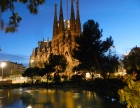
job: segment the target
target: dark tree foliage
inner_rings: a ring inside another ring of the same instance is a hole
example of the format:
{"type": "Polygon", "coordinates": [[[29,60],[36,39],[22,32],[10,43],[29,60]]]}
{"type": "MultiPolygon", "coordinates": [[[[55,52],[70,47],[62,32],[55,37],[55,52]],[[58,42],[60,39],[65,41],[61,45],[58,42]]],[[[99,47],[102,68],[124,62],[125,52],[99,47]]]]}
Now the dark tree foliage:
{"type": "Polygon", "coordinates": [[[67,64],[66,58],[62,55],[56,55],[50,54],[48,61],[49,59],[49,63],[45,63],[44,65],[46,66],[40,70],[42,71],[38,74],[41,76],[42,76],[46,75],[47,77],[47,81],[48,83],[48,79],[52,76],[49,75],[54,72],[55,72],[54,76],[54,80],[55,82],[59,82],[60,81],[60,77],[59,72],[64,72],[66,68],[67,64]]]}
{"type": "Polygon", "coordinates": [[[33,83],[33,79],[36,75],[37,77],[40,71],[40,68],[36,67],[33,68],[27,68],[22,75],[24,77],[30,77],[32,79],[32,83],[33,83]]]}
{"type": "Polygon", "coordinates": [[[54,70],[55,68],[54,81],[56,83],[60,81],[60,77],[59,73],[62,72],[64,72],[66,70],[67,62],[66,58],[62,55],[58,55],[50,54],[49,60],[49,64],[53,67],[54,70]]]}
{"type": "Polygon", "coordinates": [[[71,81],[74,83],[79,83],[77,84],[81,83],[84,77],[85,76],[79,75],[74,75],[71,77],[71,81]]]}
{"type": "Polygon", "coordinates": [[[30,77],[37,76],[39,71],[41,70],[37,67],[33,67],[35,68],[27,68],[22,75],[25,76],[30,77]]]}
{"type": "Polygon", "coordinates": [[[6,33],[10,32],[14,33],[13,32],[17,31],[17,29],[19,25],[19,24],[22,19],[18,14],[18,12],[15,12],[15,3],[18,3],[25,4],[25,5],[29,10],[31,14],[37,14],[38,12],[38,6],[39,6],[45,3],[45,0],[0,0],[0,14],[1,14],[7,11],[8,10],[10,10],[12,14],[9,18],[9,22],[8,26],[5,25],[8,25],[4,23],[4,21],[0,15],[0,29],[5,30],[6,32],[6,33]]]}
{"type": "Polygon", "coordinates": [[[54,75],[54,77],[53,81],[56,83],[60,82],[61,78],[60,79],[60,75],[57,71],[54,75]]]}
{"type": "Polygon", "coordinates": [[[46,66],[40,70],[42,71],[39,72],[39,76],[43,76],[46,75],[47,77],[47,84],[49,79],[51,76],[49,75],[53,72],[55,72],[55,70],[53,66],[51,64],[45,63],[44,65],[46,66]]]}
{"type": "Polygon", "coordinates": [[[133,70],[134,71],[138,74],[137,77],[138,78],[140,78],[140,48],[136,47],[134,47],[130,52],[128,55],[125,55],[122,61],[123,61],[124,67],[125,68],[127,73],[130,74],[132,74],[133,70]]]}
{"type": "Polygon", "coordinates": [[[49,63],[54,69],[55,67],[55,71],[58,72],[64,72],[66,68],[67,64],[67,62],[66,58],[62,55],[56,55],[50,54],[49,61],[49,63]]]}
{"type": "Polygon", "coordinates": [[[111,36],[107,38],[105,39],[107,40],[101,40],[102,34],[102,30],[99,30],[99,24],[93,20],[88,20],[88,21],[84,23],[83,28],[83,32],[81,36],[76,39],[77,46],[73,51],[73,57],[79,60],[80,64],[76,67],[73,69],[79,69],[91,71],[100,71],[102,73],[105,71],[102,68],[101,63],[104,62],[105,64],[105,59],[109,58],[106,55],[106,54],[113,45],[113,41],[111,36]]]}
{"type": "Polygon", "coordinates": [[[136,73],[133,71],[132,73],[134,74],[128,74],[123,77],[123,82],[127,83],[126,84],[124,87],[118,90],[118,93],[120,97],[120,103],[124,103],[125,102],[127,106],[127,108],[140,108],[140,98],[139,100],[140,94],[140,83],[139,79],[137,82],[136,79],[137,73],[136,73]]]}
{"type": "Polygon", "coordinates": [[[102,73],[102,75],[105,79],[108,75],[108,77],[109,79],[110,73],[113,73],[118,70],[119,62],[119,58],[115,53],[113,56],[109,50],[109,54],[102,57],[99,63],[100,63],[100,67],[102,70],[100,71],[104,71],[102,73]]]}
{"type": "Polygon", "coordinates": [[[43,76],[51,73],[55,71],[55,70],[51,64],[44,63],[45,67],[40,69],[41,71],[39,74],[39,76],[42,76],[43,78],[43,76]]]}

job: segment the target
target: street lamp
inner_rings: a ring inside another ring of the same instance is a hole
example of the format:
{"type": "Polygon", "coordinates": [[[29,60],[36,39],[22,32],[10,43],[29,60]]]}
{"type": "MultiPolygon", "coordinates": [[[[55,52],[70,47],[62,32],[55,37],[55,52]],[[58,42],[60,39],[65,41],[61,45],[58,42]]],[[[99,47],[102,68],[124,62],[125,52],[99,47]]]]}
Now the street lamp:
{"type": "Polygon", "coordinates": [[[6,63],[5,62],[1,62],[2,74],[2,81],[3,79],[3,68],[5,67],[6,63]]]}

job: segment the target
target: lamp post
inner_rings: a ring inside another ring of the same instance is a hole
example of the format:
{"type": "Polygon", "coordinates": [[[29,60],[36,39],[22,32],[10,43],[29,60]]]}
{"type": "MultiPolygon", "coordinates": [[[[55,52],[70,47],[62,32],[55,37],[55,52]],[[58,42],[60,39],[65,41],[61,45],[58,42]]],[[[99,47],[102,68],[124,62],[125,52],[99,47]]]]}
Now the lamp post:
{"type": "Polygon", "coordinates": [[[3,79],[3,68],[5,67],[6,63],[5,62],[1,62],[2,74],[2,81],[3,79]]]}

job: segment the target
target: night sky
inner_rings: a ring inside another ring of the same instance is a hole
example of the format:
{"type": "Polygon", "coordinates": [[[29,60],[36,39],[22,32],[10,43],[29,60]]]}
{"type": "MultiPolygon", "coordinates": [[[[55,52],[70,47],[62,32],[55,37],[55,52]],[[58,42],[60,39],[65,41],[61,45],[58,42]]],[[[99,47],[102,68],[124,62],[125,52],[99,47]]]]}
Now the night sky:
{"type": "MultiPolygon", "coordinates": [[[[102,40],[106,39],[107,37],[112,36],[114,43],[115,48],[113,50],[120,56],[121,56],[129,52],[132,48],[136,46],[140,47],[140,0],[79,0],[80,15],[81,19],[81,24],[83,25],[87,20],[91,20],[91,19],[99,23],[100,30],[101,29],[103,29],[103,35],[102,40]]],[[[44,39],[47,40],[47,38],[52,39],[52,33],[54,14],[54,4],[57,4],[57,12],[59,15],[59,0],[46,0],[45,4],[39,7],[39,11],[38,15],[31,15],[27,9],[25,5],[17,3],[15,9],[15,11],[19,13],[19,14],[22,18],[22,20],[18,29],[18,32],[6,34],[4,31],[0,31],[0,46],[2,50],[0,53],[0,61],[6,60],[14,62],[22,63],[26,66],[28,66],[29,58],[32,52],[32,49],[38,46],[38,41],[40,41],[44,39]]],[[[2,19],[4,19],[6,24],[7,22],[8,24],[8,19],[11,13],[8,11],[3,14],[2,15],[2,19]]],[[[64,18],[65,20],[67,18],[66,15],[66,0],[62,0],[63,4],[63,8],[64,18]]],[[[69,6],[68,4],[69,10],[69,15],[68,17],[70,17],[70,1],[72,0],[69,0],[69,6]]]]}

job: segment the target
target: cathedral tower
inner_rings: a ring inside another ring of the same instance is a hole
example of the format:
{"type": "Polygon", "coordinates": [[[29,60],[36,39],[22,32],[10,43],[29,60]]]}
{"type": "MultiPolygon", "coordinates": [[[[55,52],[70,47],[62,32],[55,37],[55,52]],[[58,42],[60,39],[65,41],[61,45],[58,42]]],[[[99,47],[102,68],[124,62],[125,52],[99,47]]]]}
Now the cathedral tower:
{"type": "MultiPolygon", "coordinates": [[[[55,3],[54,10],[54,15],[53,28],[52,37],[52,41],[47,40],[47,41],[39,41],[38,44],[38,48],[37,46],[34,50],[33,48],[32,54],[30,57],[30,63],[29,61],[30,67],[37,67],[35,66],[42,68],[44,67],[44,63],[47,62],[48,62],[48,58],[51,53],[52,53],[55,55],[64,55],[66,58],[68,62],[69,67],[68,65],[67,71],[71,72],[72,71],[72,67],[77,63],[73,57],[72,59],[72,52],[76,45],[75,39],[76,37],[81,35],[81,25],[79,11],[79,0],[76,1],[76,2],[73,0],[70,1],[71,6],[70,13],[70,19],[68,19],[68,6],[67,7],[67,19],[65,20],[64,21],[63,9],[63,5],[62,0],[60,0],[60,3],[59,14],[57,17],[57,6],[55,3]],[[75,12],[74,10],[74,5],[76,10],[75,12]],[[75,14],[76,11],[76,16],[75,14]],[[57,18],[58,16],[58,20],[57,18]]],[[[68,0],[67,0],[67,4],[68,4],[68,0]]]]}
{"type": "MultiPolygon", "coordinates": [[[[52,47],[52,53],[57,55],[58,54],[63,54],[67,59],[68,63],[74,65],[75,63],[74,64],[74,59],[72,57],[72,52],[75,47],[76,43],[75,44],[75,39],[76,37],[81,35],[81,25],[79,11],[79,0],[77,0],[76,4],[75,4],[76,6],[76,19],[75,17],[74,8],[74,4],[75,2],[72,0],[71,1],[71,6],[70,19],[68,19],[64,20],[63,11],[62,0],[60,0],[60,6],[59,21],[56,21],[57,19],[56,5],[55,7],[54,22],[53,30],[52,47]],[[56,34],[56,32],[58,29],[59,31],[56,34]],[[57,22],[57,26],[56,27],[56,22],[57,22]],[[55,30],[55,34],[54,32],[55,30]]],[[[74,66],[70,66],[68,67],[72,67],[74,66]]]]}
{"type": "Polygon", "coordinates": [[[71,32],[75,32],[75,17],[73,4],[73,0],[71,0],[71,9],[70,22],[70,30],[71,32]]]}
{"type": "Polygon", "coordinates": [[[58,27],[57,14],[57,5],[55,3],[55,7],[54,18],[53,31],[53,36],[56,36],[58,32],[58,27]]]}
{"type": "Polygon", "coordinates": [[[76,32],[79,37],[81,33],[81,25],[79,12],[79,0],[77,0],[76,5],[77,8],[75,9],[77,9],[76,14],[76,32]]]}

